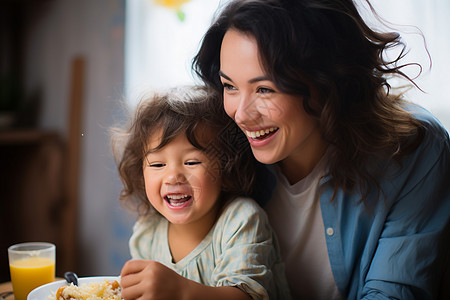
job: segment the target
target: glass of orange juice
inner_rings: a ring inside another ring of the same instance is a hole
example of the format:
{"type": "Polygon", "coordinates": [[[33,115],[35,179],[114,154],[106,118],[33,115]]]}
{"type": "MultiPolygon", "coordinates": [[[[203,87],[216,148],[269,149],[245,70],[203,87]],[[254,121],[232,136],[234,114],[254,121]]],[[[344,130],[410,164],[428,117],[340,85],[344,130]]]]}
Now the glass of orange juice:
{"type": "Polygon", "coordinates": [[[16,300],[26,300],[28,293],[38,286],[48,283],[53,282],[55,278],[55,250],[56,248],[54,244],[43,242],[30,242],[26,243],[22,243],[10,246],[8,249],[8,254],[11,278],[15,299],[16,300]]]}

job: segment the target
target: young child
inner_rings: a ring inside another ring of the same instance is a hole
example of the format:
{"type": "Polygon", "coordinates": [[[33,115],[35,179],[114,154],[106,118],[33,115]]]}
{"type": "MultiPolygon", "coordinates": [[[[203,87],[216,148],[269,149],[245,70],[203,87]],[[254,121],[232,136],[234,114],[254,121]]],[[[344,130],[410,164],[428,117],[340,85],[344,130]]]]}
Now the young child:
{"type": "Polygon", "coordinates": [[[141,102],[125,136],[125,145],[118,164],[119,173],[124,185],[120,198],[125,203],[133,203],[139,215],[130,242],[131,260],[124,265],[121,274],[122,295],[124,299],[151,299],[156,295],[161,299],[271,299],[286,299],[290,298],[277,242],[264,211],[251,199],[242,197],[250,193],[254,174],[254,160],[246,141],[234,123],[216,103],[218,95],[198,85],[171,89],[141,102]]]}

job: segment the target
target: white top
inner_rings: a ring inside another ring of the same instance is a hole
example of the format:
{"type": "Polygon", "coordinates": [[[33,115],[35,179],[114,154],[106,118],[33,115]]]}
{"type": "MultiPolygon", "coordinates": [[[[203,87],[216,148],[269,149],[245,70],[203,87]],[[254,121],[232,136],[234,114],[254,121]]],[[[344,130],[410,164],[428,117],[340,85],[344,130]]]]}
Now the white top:
{"type": "Polygon", "coordinates": [[[134,227],[134,231],[129,243],[132,257],[136,259],[149,259],[158,261],[185,277],[209,286],[237,286],[247,293],[254,299],[290,299],[289,290],[286,280],[278,245],[272,229],[270,228],[267,216],[263,209],[255,202],[248,198],[239,198],[234,200],[226,206],[214,226],[200,244],[188,255],[176,263],[173,262],[168,242],[168,221],[160,215],[152,215],[145,219],[138,221],[134,227]]]}
{"type": "Polygon", "coordinates": [[[278,236],[282,256],[285,263],[287,279],[290,287],[293,299],[341,299],[340,295],[333,276],[328,256],[325,234],[333,234],[333,232],[326,232],[324,227],[319,200],[318,187],[319,181],[324,172],[323,159],[308,176],[291,186],[278,167],[276,168],[278,183],[272,200],[267,204],[266,209],[271,224],[278,236]]]}

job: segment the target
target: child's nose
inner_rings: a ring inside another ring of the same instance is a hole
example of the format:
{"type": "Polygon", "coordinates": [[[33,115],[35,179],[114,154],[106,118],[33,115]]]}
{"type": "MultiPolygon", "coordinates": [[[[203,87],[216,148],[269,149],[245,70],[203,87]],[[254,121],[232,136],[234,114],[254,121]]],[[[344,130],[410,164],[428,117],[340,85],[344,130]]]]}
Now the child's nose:
{"type": "Polygon", "coordinates": [[[182,172],[181,172],[176,168],[172,168],[174,169],[169,170],[168,174],[167,174],[165,182],[168,184],[174,184],[185,183],[186,181],[186,175],[182,172]]]}

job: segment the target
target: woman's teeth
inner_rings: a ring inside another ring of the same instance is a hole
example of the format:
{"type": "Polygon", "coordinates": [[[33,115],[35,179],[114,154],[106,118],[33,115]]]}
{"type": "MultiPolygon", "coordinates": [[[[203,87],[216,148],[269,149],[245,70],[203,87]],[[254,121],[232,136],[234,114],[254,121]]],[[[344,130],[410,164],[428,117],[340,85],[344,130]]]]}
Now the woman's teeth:
{"type": "Polygon", "coordinates": [[[246,131],[246,135],[251,138],[255,139],[256,138],[264,138],[264,136],[277,130],[279,129],[276,127],[272,127],[264,130],[254,131],[246,131]]]}

